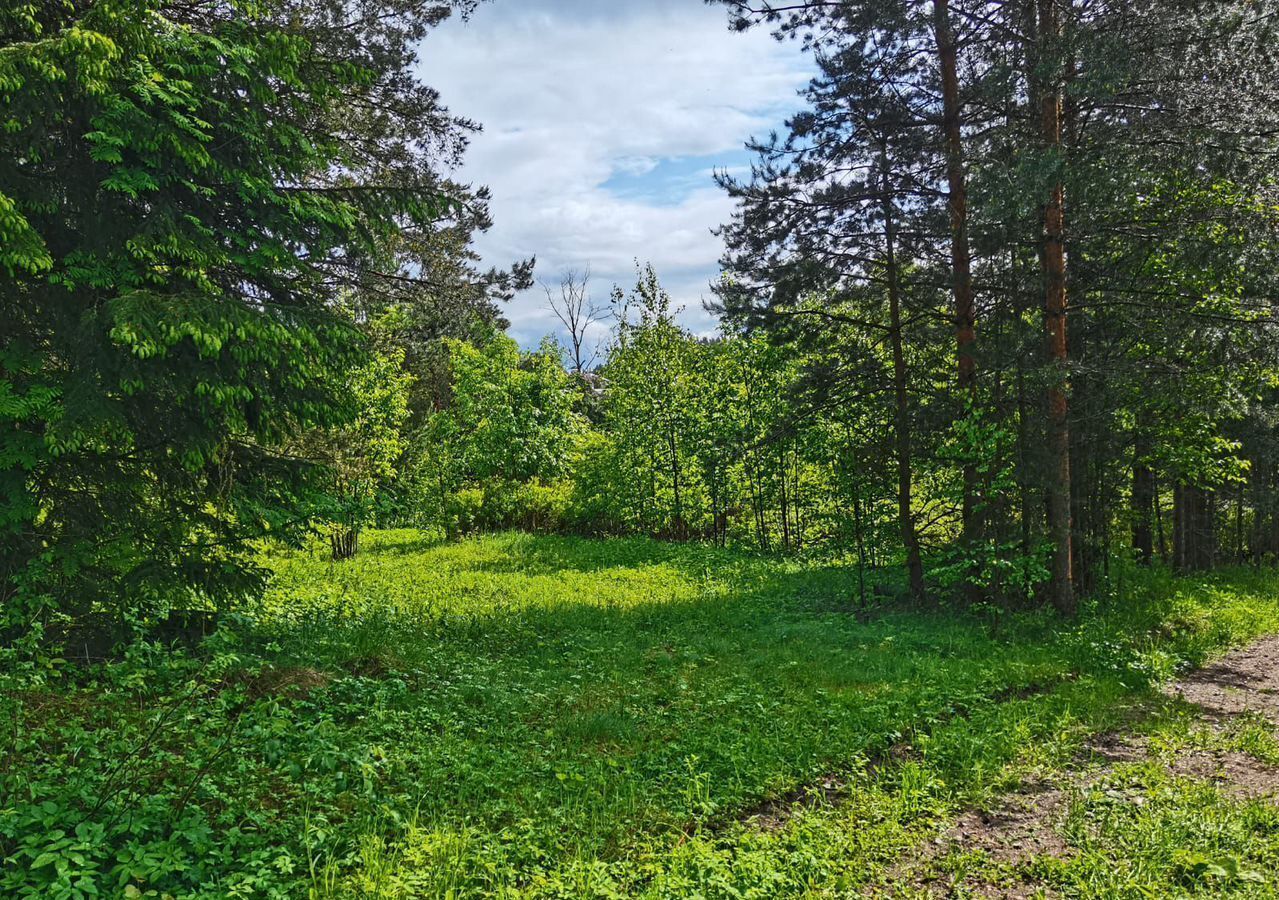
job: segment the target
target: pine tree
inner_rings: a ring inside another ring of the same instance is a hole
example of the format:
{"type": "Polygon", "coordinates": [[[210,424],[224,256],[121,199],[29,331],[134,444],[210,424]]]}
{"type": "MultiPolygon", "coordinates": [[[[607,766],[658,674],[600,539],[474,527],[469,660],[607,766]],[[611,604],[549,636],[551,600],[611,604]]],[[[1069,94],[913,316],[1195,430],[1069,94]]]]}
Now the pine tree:
{"type": "MultiPolygon", "coordinates": [[[[914,499],[915,390],[906,351],[908,322],[924,314],[933,292],[910,282],[905,273],[917,268],[925,250],[918,238],[909,247],[901,235],[916,234],[932,209],[926,184],[935,158],[928,122],[914,105],[916,86],[925,79],[916,54],[919,22],[884,14],[866,19],[867,32],[853,32],[845,42],[818,57],[822,73],[805,93],[812,107],[792,120],[787,138],[755,146],[762,158],[750,183],[721,180],[739,203],[739,216],[724,231],[730,251],[725,263],[734,278],[720,293],[728,315],[753,319],[766,327],[826,331],[848,328],[872,335],[869,345],[884,344],[883,390],[892,398],[893,456],[896,468],[898,521],[911,595],[922,600],[926,594],[914,499]]],[[[879,390],[860,383],[856,391],[879,390]]]]}

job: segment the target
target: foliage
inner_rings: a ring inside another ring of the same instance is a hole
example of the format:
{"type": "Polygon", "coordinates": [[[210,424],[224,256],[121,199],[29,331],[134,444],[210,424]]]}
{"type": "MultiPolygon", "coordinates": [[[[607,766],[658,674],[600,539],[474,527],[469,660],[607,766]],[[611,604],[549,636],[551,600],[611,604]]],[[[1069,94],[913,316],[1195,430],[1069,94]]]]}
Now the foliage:
{"type": "Polygon", "coordinates": [[[558,349],[548,343],[532,353],[523,353],[512,339],[496,333],[480,346],[447,338],[449,403],[430,416],[414,444],[416,502],[420,516],[457,534],[479,527],[498,528],[551,520],[538,527],[554,527],[562,517],[546,508],[539,486],[560,480],[570,468],[574,437],[582,424],[574,408],[574,392],[570,376],[563,370],[558,349]]]}
{"type": "Polygon", "coordinates": [[[628,518],[643,530],[687,537],[690,525],[687,515],[692,476],[689,461],[694,434],[694,415],[701,383],[695,371],[696,341],[674,322],[671,300],[651,266],[641,271],[637,286],[628,297],[614,296],[614,304],[623,309],[617,347],[601,371],[607,383],[606,428],[618,436],[616,468],[625,487],[622,495],[629,501],[628,518]]]}
{"type": "Polygon", "coordinates": [[[396,347],[388,350],[374,350],[367,362],[347,374],[345,387],[348,400],[355,412],[352,420],[343,426],[308,432],[299,443],[297,452],[325,464],[333,483],[327,492],[332,508],[325,511],[333,529],[333,545],[337,556],[353,555],[355,539],[361,529],[375,521],[379,507],[385,505],[387,492],[397,479],[402,459],[408,448],[406,429],[409,416],[409,393],[415,378],[405,371],[405,351],[396,347]]]}
{"type": "Polygon", "coordinates": [[[321,485],[314,467],[280,452],[305,429],[338,427],[350,417],[344,378],[364,355],[357,334],[330,303],[335,284],[356,290],[385,279],[388,242],[407,227],[429,228],[448,212],[443,190],[432,171],[431,141],[457,131],[434,94],[408,76],[416,40],[449,10],[404,2],[376,9],[339,3],[182,4],[157,1],[9,5],[0,15],[0,102],[7,118],[0,136],[0,378],[0,557],[0,594],[7,626],[26,627],[43,606],[126,617],[207,600],[228,604],[260,588],[263,574],[245,550],[251,537],[296,533],[321,485]]]}

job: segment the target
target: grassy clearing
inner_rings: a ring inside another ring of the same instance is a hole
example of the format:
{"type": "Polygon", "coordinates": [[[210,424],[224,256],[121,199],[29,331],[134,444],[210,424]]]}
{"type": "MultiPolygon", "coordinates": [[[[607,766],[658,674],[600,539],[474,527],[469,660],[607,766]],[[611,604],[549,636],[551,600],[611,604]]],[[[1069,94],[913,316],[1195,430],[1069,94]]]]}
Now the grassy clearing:
{"type": "MultiPolygon", "coordinates": [[[[1151,703],[1150,683],[1261,633],[1279,631],[1279,583],[1270,573],[1232,572],[1192,582],[1133,575],[1071,628],[1036,614],[996,622],[952,613],[857,612],[855,574],[844,569],[643,540],[593,541],[509,534],[444,545],[412,531],[371,534],[359,559],[336,565],[306,554],[275,556],[276,582],[263,608],[191,657],[145,645],[95,672],[55,671],[4,696],[15,722],[0,799],[0,839],[8,859],[0,891],[73,897],[76,884],[187,896],[603,896],[712,897],[839,896],[880,888],[897,856],[957,809],[1005,787],[1028,768],[1061,766],[1090,734],[1131,719],[1135,704],[1151,703]],[[757,804],[833,774],[843,774],[837,805],[823,795],[773,827],[743,821],[757,804]]],[[[1273,871],[1275,831],[1236,848],[1244,870],[1273,871]]]]}

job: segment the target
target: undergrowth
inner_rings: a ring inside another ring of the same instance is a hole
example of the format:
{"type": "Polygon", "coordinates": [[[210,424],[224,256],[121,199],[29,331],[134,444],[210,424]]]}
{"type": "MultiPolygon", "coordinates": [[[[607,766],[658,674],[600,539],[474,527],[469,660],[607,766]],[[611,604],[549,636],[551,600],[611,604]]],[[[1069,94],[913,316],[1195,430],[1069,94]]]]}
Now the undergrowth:
{"type": "Polygon", "coordinates": [[[860,608],[855,573],[841,567],[642,540],[596,541],[508,534],[444,544],[412,531],[371,534],[359,558],[338,565],[306,552],[274,554],[275,579],[265,602],[230,619],[195,651],[138,643],[111,662],[86,668],[54,659],[8,667],[0,693],[0,722],[8,722],[0,749],[0,893],[17,896],[295,897],[300,896],[756,897],[853,895],[875,884],[901,851],[928,834],[955,809],[1002,787],[1018,766],[1061,764],[1088,734],[1123,723],[1160,680],[1263,633],[1279,631],[1279,576],[1242,569],[1191,580],[1128,570],[1071,625],[1038,612],[988,619],[958,612],[860,608]],[[838,775],[840,803],[818,795],[774,828],[748,821],[761,803],[838,775]]]}

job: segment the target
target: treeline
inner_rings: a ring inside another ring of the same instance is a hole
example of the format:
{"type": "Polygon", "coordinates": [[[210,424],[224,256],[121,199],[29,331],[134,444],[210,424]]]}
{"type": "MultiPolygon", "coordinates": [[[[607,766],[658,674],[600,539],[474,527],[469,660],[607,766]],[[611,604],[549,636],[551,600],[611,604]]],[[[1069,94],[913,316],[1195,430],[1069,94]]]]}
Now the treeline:
{"type": "Polygon", "coordinates": [[[1276,6],[1269,2],[1115,2],[937,2],[727,3],[741,28],[767,21],[780,37],[800,37],[815,51],[820,70],[786,132],[757,144],[758,162],[748,180],[721,179],[738,202],[738,214],[725,231],[730,248],[721,300],[728,320],[808,349],[806,405],[817,407],[891,406],[901,546],[917,595],[927,588],[918,548],[935,540],[937,519],[928,504],[951,496],[949,557],[971,597],[1047,598],[1065,613],[1098,584],[1113,554],[1128,547],[1145,563],[1158,553],[1185,570],[1267,555],[1274,549],[1276,219],[1277,211],[1276,6]]]}
{"type": "Polygon", "coordinates": [[[754,145],[759,158],[748,179],[721,178],[739,209],[724,231],[729,249],[718,294],[725,339],[702,344],[676,328],[651,274],[642,277],[631,305],[640,316],[619,326],[584,433],[592,435],[556,496],[563,515],[540,516],[572,528],[752,542],[767,549],[828,545],[903,562],[917,598],[956,588],[973,601],[1052,602],[1065,613],[1098,587],[1117,553],[1190,570],[1272,558],[1279,547],[1276,484],[1276,246],[1279,198],[1272,167],[1279,149],[1276,7],[1266,2],[1033,3],[727,3],[740,27],[770,22],[780,38],[802,37],[820,66],[786,132],[754,145]]]}
{"type": "MultiPolygon", "coordinates": [[[[401,462],[380,485],[382,506],[369,511],[383,522],[438,527],[453,535],[496,529],[562,530],[599,535],[642,533],[669,539],[748,544],[766,550],[857,549],[871,566],[892,550],[882,537],[894,514],[880,489],[889,447],[879,410],[869,406],[856,418],[811,413],[797,421],[791,400],[801,381],[801,362],[793,348],[773,345],[761,334],[701,339],[678,326],[670,298],[647,267],[632,292],[616,295],[616,319],[604,360],[594,371],[573,372],[562,364],[563,350],[550,341],[533,352],[521,352],[513,340],[496,331],[475,343],[450,338],[441,344],[443,378],[411,402],[414,388],[401,381],[403,399],[422,410],[415,422],[385,415],[390,444],[405,446],[401,462]]],[[[371,422],[386,405],[374,402],[364,418],[371,422]]]]}
{"type": "MultiPolygon", "coordinates": [[[[701,338],[680,327],[654,272],[646,267],[632,292],[615,296],[615,322],[603,360],[594,371],[574,372],[572,352],[549,341],[529,352],[495,329],[473,341],[443,340],[433,388],[424,391],[402,372],[377,384],[398,385],[401,401],[370,405],[362,420],[377,421],[379,409],[405,410],[412,396],[422,414],[386,417],[388,439],[358,444],[400,448],[371,488],[361,522],[438,528],[451,536],[510,528],[598,535],[637,534],[751,546],[765,551],[835,553],[866,569],[903,564],[898,406],[893,402],[893,350],[850,328],[835,347],[778,339],[761,330],[701,338]],[[832,384],[832,353],[841,359],[854,347],[860,360],[844,385],[832,384]],[[857,402],[844,402],[855,387],[866,392],[857,402]]],[[[912,374],[939,387],[929,394],[912,390],[911,422],[925,431],[929,443],[911,441],[909,526],[917,537],[925,589],[935,600],[980,585],[983,596],[1008,602],[1038,597],[1049,580],[1052,546],[1044,531],[1024,527],[1046,513],[1025,506],[1038,480],[1036,450],[1029,442],[1031,410],[1025,375],[1006,389],[1025,421],[1001,422],[975,411],[950,421],[953,400],[945,389],[954,362],[941,314],[906,330],[912,374]],[[1004,540],[989,537],[978,570],[963,539],[964,469],[972,464],[987,491],[1001,490],[1015,506],[988,514],[1004,540]]],[[[1192,569],[1227,563],[1279,561],[1279,523],[1270,443],[1274,435],[1259,394],[1255,405],[1212,423],[1225,435],[1192,444],[1208,423],[1163,423],[1164,445],[1136,448],[1131,433],[1116,432],[1108,521],[1098,537],[1102,576],[1116,556],[1192,569]],[[1178,459],[1209,463],[1199,485],[1168,477],[1178,459]]]]}

